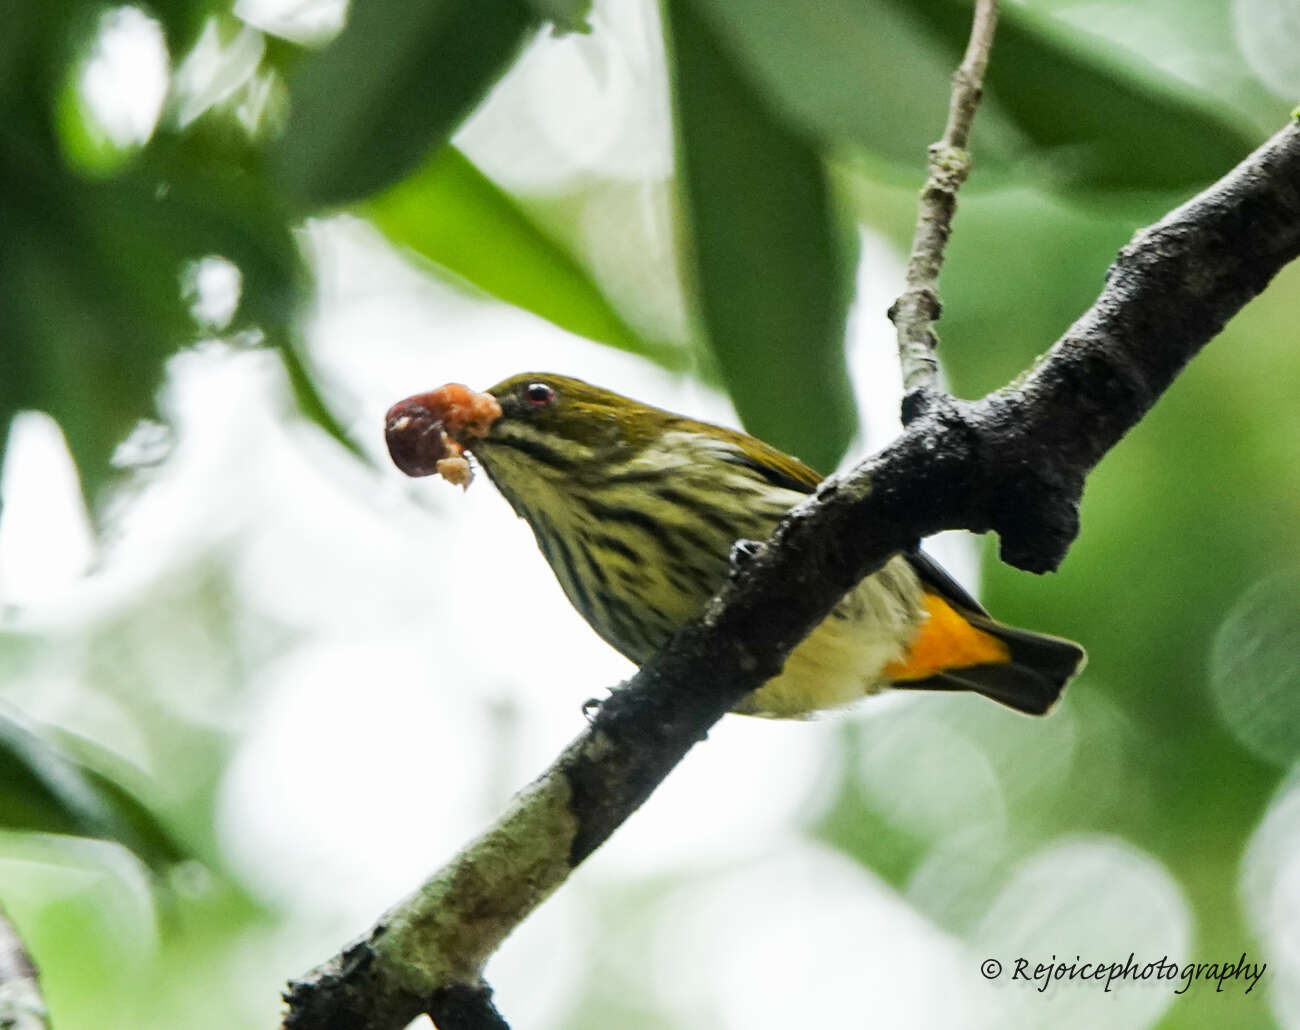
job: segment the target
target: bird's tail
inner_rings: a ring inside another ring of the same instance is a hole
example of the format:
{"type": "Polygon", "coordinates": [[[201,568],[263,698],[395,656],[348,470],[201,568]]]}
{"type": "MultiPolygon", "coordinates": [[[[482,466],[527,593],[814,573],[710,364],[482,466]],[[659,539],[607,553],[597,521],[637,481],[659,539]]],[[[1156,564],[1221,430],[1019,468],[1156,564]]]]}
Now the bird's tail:
{"type": "Polygon", "coordinates": [[[925,675],[898,675],[893,680],[893,686],[908,689],[958,690],[973,691],[1018,711],[1036,715],[1044,714],[1052,707],[1069,681],[1081,671],[1086,661],[1086,653],[1080,645],[1066,639],[1025,630],[999,623],[983,613],[960,611],[959,618],[987,642],[991,638],[992,645],[970,654],[971,662],[958,661],[925,675]]]}

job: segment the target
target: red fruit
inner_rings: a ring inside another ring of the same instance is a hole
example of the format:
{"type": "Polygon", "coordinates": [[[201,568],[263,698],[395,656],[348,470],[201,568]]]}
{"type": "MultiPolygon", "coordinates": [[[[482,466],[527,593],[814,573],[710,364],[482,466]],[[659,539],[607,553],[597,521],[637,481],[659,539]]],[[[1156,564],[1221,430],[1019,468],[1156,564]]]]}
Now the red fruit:
{"type": "Polygon", "coordinates": [[[389,409],[385,421],[385,436],[390,455],[399,469],[410,476],[425,476],[437,473],[456,485],[468,486],[472,472],[463,452],[473,439],[484,436],[502,412],[499,404],[490,394],[476,392],[461,384],[452,383],[428,393],[415,395],[398,402],[389,409]]]}

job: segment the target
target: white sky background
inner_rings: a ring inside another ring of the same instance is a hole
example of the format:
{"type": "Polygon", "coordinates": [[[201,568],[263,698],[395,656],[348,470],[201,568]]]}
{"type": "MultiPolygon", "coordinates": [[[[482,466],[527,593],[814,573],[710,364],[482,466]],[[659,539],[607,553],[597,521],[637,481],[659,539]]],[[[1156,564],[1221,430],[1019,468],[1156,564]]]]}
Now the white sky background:
{"type": "MultiPolygon", "coordinates": [[[[633,672],[571,609],[524,526],[483,477],[464,494],[441,481],[404,478],[383,454],[382,414],[396,399],[456,379],[480,388],[526,368],[574,374],[667,407],[735,425],[727,400],[696,383],[430,277],[395,252],[365,224],[341,217],[304,230],[321,288],[310,341],[328,393],[380,470],[364,469],[291,412],[283,375],[273,355],[212,342],[172,361],[162,402],[171,448],[119,505],[109,541],[91,540],[68,457],[51,420],[30,414],[16,423],[3,470],[0,594],[14,624],[68,643],[63,656],[3,691],[31,715],[106,742],[165,782],[170,767],[133,727],[129,704],[85,690],[76,661],[79,636],[189,575],[198,555],[221,563],[245,628],[280,627],[294,640],[235,690],[186,666],[183,607],[177,634],[144,641],[158,676],[146,684],[194,726],[237,730],[242,740],[221,788],[220,835],[227,859],[251,889],[290,913],[260,972],[270,985],[322,958],[321,945],[355,934],[477,831],[583,727],[580,703],[633,672]]],[[[1005,850],[1008,753],[993,755],[968,725],[917,715],[911,698],[878,699],[848,716],[798,724],[726,718],[636,816],[507,945],[487,970],[504,1011],[535,1027],[561,1026],[594,977],[671,1015],[674,1026],[779,1027],[805,1022],[811,996],[826,1006],[824,1023],[896,1028],[1037,1025],[1034,1010],[1006,1014],[1007,997],[979,980],[978,960],[1006,949],[1087,939],[1089,885],[1108,884],[1107,938],[1185,952],[1191,919],[1176,884],[1153,859],[1113,840],[1066,841],[1029,858],[965,942],[926,919],[953,878],[919,871],[906,897],[804,833],[829,798],[846,732],[862,736],[866,757],[853,775],[944,855],[960,830],[984,835],[962,855],[994,862],[1005,850]]],[[[566,190],[589,175],[636,186],[641,218],[593,201],[583,236],[598,277],[615,282],[628,247],[669,261],[662,183],[671,168],[666,83],[652,4],[598,2],[591,36],[542,37],[458,136],[458,144],[499,183],[526,196],[566,190]]],[[[866,234],[848,345],[850,371],[866,431],[848,461],[896,433],[900,391],[892,332],[883,312],[901,287],[901,262],[884,243],[866,234]]],[[[1077,993],[1055,1001],[1054,1025],[1144,1027],[1160,1019],[1168,996],[1077,993]]],[[[1270,898],[1300,878],[1287,826],[1275,815],[1250,864],[1252,898],[1270,898]]],[[[104,116],[139,136],[140,110],[160,110],[156,98],[119,56],[94,87],[136,113],[104,116]]],[[[951,536],[931,548],[960,580],[975,588],[976,552],[968,538],[951,536]]],[[[1065,770],[1076,743],[1069,707],[1054,716],[1052,750],[1065,770]]],[[[240,14],[262,27],[280,25],[274,1],[239,0],[240,14]]],[[[304,35],[318,34],[339,5],[306,5],[304,35]]],[[[230,271],[214,265],[208,281],[230,290],[230,271]]],[[[136,441],[156,449],[157,426],[136,441]]],[[[1278,1007],[1293,1015],[1298,987],[1278,1007]]]]}

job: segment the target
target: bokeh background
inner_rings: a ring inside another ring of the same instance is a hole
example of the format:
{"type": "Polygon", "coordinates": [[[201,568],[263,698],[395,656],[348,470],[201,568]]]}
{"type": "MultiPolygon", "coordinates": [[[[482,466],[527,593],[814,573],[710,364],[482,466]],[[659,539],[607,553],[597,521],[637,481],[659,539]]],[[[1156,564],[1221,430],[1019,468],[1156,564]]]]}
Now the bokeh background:
{"type": "MultiPolygon", "coordinates": [[[[232,1029],[275,1026],[282,982],[335,952],[485,824],[583,726],[580,705],[632,671],[570,609],[528,534],[485,480],[462,492],[398,475],[382,453],[382,413],[396,399],[453,379],[481,387],[528,367],[576,375],[654,402],[755,431],[830,472],[897,433],[898,375],[885,309],[898,293],[926,144],[939,135],[970,8],[958,0],[664,0],[481,0],[235,0],[163,0],[137,5],[10,0],[0,54],[0,424],[7,428],[0,527],[0,902],[39,964],[55,1027],[232,1029]]],[[[966,696],[894,696],[809,724],[727,718],[612,840],[503,947],[486,972],[516,1027],[1244,1027],[1300,1027],[1300,404],[1300,271],[1288,269],[1215,340],[1088,482],[1080,537],[1058,575],[1038,579],[998,564],[995,541],[949,533],[930,548],[1002,618],[1084,641],[1091,665],[1050,718],[1035,721],[966,696]],[[1060,985],[1007,982],[1016,958],[1123,962],[1268,962],[1261,984],[1060,985]],[[979,975],[987,957],[1007,967],[997,982],[979,975]]],[[[1300,9],[1294,0],[1007,2],[943,283],[942,360],[954,391],[977,397],[1023,371],[1091,301],[1115,252],[1139,228],[1217,178],[1284,122],[1300,93],[1300,9]]]]}

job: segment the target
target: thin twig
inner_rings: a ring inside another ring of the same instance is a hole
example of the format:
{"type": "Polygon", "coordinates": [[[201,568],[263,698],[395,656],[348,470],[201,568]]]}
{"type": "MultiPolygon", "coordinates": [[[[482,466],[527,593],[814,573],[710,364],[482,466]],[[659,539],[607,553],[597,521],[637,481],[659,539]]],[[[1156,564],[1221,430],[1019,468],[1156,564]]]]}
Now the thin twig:
{"type": "Polygon", "coordinates": [[[4,915],[0,911],[0,1026],[6,1030],[50,1030],[49,1016],[40,989],[37,971],[20,937],[4,915]]]}
{"type": "Polygon", "coordinates": [[[896,327],[904,391],[903,419],[906,424],[921,414],[937,393],[938,366],[935,351],[938,341],[932,327],[942,311],[938,283],[959,189],[969,175],[971,162],[968,145],[972,123],[979,103],[998,13],[998,0],[977,0],[969,43],[963,60],[954,74],[947,122],[942,139],[929,147],[928,179],[920,195],[917,223],[907,267],[904,291],[888,312],[896,327]]]}
{"type": "Polygon", "coordinates": [[[1112,265],[1101,296],[1026,377],[980,401],[943,403],[913,422],[894,444],[841,477],[833,477],[782,521],[769,544],[747,559],[717,598],[601,705],[588,727],[494,825],[414,894],[386,913],[367,936],[291,986],[286,1026],[297,1030],[401,1030],[450,984],[475,984],[495,947],[642,803],[689,749],[736,703],[778,672],[785,657],[860,580],[921,537],[951,527],[999,532],[1006,561],[1034,572],[1057,567],[1078,531],[1077,506],[1087,474],[1169,387],[1181,369],[1282,267],[1300,255],[1300,124],[1285,128],[1218,183],[1134,238],[1112,265]]]}

